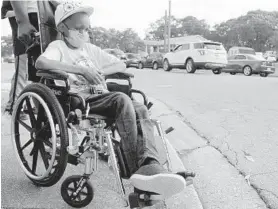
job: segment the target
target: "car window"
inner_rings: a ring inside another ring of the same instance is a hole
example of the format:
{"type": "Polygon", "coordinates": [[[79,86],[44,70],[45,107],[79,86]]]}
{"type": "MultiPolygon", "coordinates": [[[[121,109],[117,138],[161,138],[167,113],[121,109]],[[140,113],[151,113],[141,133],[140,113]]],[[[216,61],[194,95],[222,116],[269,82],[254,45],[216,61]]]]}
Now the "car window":
{"type": "Polygon", "coordinates": [[[239,53],[244,54],[250,54],[255,55],[256,54],[255,50],[251,49],[239,49],[239,53]]]}
{"type": "Polygon", "coordinates": [[[245,60],[246,58],[246,56],[242,55],[239,55],[235,56],[235,59],[238,60],[245,60]]]}
{"type": "Polygon", "coordinates": [[[127,58],[131,59],[136,58],[136,56],[132,54],[127,54],[127,58]]]}
{"type": "Polygon", "coordinates": [[[190,44],[186,44],[182,45],[182,50],[189,50],[190,48],[190,44]]]}
{"type": "Polygon", "coordinates": [[[182,49],[182,45],[177,46],[174,50],[176,53],[176,51],[180,51],[182,49]]]}
{"type": "Polygon", "coordinates": [[[224,47],[220,44],[216,43],[204,43],[204,48],[207,49],[218,50],[222,50],[223,48],[224,47]]]}
{"type": "Polygon", "coordinates": [[[194,48],[197,49],[203,49],[204,48],[204,44],[202,43],[194,43],[194,48]]]}

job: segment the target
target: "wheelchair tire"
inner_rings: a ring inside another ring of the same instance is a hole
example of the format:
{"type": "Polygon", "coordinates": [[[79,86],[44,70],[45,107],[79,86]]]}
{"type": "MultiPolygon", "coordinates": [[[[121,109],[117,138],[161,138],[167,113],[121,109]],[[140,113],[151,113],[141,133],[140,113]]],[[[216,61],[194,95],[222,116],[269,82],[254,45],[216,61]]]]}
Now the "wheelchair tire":
{"type": "Polygon", "coordinates": [[[87,206],[92,200],[94,196],[94,191],[91,183],[87,179],[83,186],[76,198],[74,199],[71,197],[74,192],[78,189],[78,184],[80,181],[82,177],[83,176],[78,175],[74,175],[69,177],[62,183],[61,188],[61,195],[64,201],[71,206],[77,208],[81,208],[87,206]],[[82,190],[84,189],[88,190],[85,192],[82,190]],[[82,199],[82,195],[86,197],[83,199],[82,199]],[[70,185],[73,184],[73,187],[70,185]],[[71,192],[71,194],[68,193],[71,192]]]}
{"type": "Polygon", "coordinates": [[[13,135],[12,135],[14,147],[19,162],[28,178],[37,186],[49,187],[57,183],[63,175],[66,168],[68,156],[67,152],[67,148],[69,141],[68,131],[65,117],[61,106],[53,92],[46,85],[35,83],[27,86],[20,95],[15,105],[12,117],[12,129],[13,135]],[[19,129],[21,128],[20,124],[27,129],[27,135],[30,131],[30,140],[25,145],[21,147],[21,143],[24,139],[20,139],[19,129]],[[24,101],[28,109],[29,118],[31,127],[28,127],[27,122],[23,122],[20,118],[20,114],[24,101]],[[37,161],[39,152],[46,170],[42,175],[38,175],[37,171],[38,163],[37,161]],[[29,145],[31,148],[30,156],[33,155],[32,166],[28,164],[27,159],[29,156],[24,155],[24,151],[29,145]],[[38,112],[34,113],[31,103],[30,97],[36,98],[36,100],[39,104],[38,112]],[[56,141],[59,137],[59,142],[56,141]],[[50,148],[48,150],[44,148],[50,148]]]}

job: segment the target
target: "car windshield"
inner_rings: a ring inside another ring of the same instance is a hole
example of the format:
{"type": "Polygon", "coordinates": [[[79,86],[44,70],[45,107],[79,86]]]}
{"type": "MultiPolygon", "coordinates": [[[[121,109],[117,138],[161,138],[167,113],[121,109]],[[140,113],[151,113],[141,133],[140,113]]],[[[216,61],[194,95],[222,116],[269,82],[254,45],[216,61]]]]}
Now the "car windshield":
{"type": "Polygon", "coordinates": [[[107,50],[103,50],[110,54],[117,56],[121,56],[125,55],[123,51],[116,49],[105,49],[107,50]]]}
{"type": "Polygon", "coordinates": [[[159,53],[155,53],[151,55],[151,57],[156,58],[161,58],[162,56],[163,55],[159,53]]]}
{"type": "Polygon", "coordinates": [[[256,55],[256,54],[255,50],[251,49],[239,49],[239,53],[242,54],[247,54],[256,55]]]}
{"type": "Polygon", "coordinates": [[[127,54],[127,58],[130,59],[140,59],[140,56],[136,54],[127,54]]]}
{"type": "Polygon", "coordinates": [[[223,46],[221,44],[215,43],[204,43],[203,48],[206,49],[221,50],[223,49],[223,46]]]}
{"type": "Polygon", "coordinates": [[[262,56],[258,55],[249,55],[246,57],[250,60],[260,60],[261,61],[265,60],[262,56]]]}

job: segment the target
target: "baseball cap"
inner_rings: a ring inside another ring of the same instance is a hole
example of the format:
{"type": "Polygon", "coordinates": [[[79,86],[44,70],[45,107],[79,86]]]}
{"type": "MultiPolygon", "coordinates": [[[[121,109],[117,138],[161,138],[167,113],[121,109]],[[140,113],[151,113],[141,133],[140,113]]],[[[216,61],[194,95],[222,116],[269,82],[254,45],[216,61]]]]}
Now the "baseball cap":
{"type": "Polygon", "coordinates": [[[55,22],[56,26],[57,26],[67,18],[76,13],[82,12],[86,13],[90,16],[93,12],[94,11],[93,7],[83,5],[82,3],[74,1],[67,1],[60,3],[57,7],[55,11],[55,22]]]}

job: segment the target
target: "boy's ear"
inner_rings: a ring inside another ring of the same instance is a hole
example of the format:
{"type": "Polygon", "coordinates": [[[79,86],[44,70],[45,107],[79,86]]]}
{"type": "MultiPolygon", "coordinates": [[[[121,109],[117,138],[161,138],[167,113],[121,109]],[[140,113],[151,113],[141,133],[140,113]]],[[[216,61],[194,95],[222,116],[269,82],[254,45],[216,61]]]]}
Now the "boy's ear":
{"type": "Polygon", "coordinates": [[[63,22],[61,23],[57,26],[58,31],[62,33],[63,36],[68,36],[69,32],[68,33],[68,29],[64,23],[63,22]]]}

